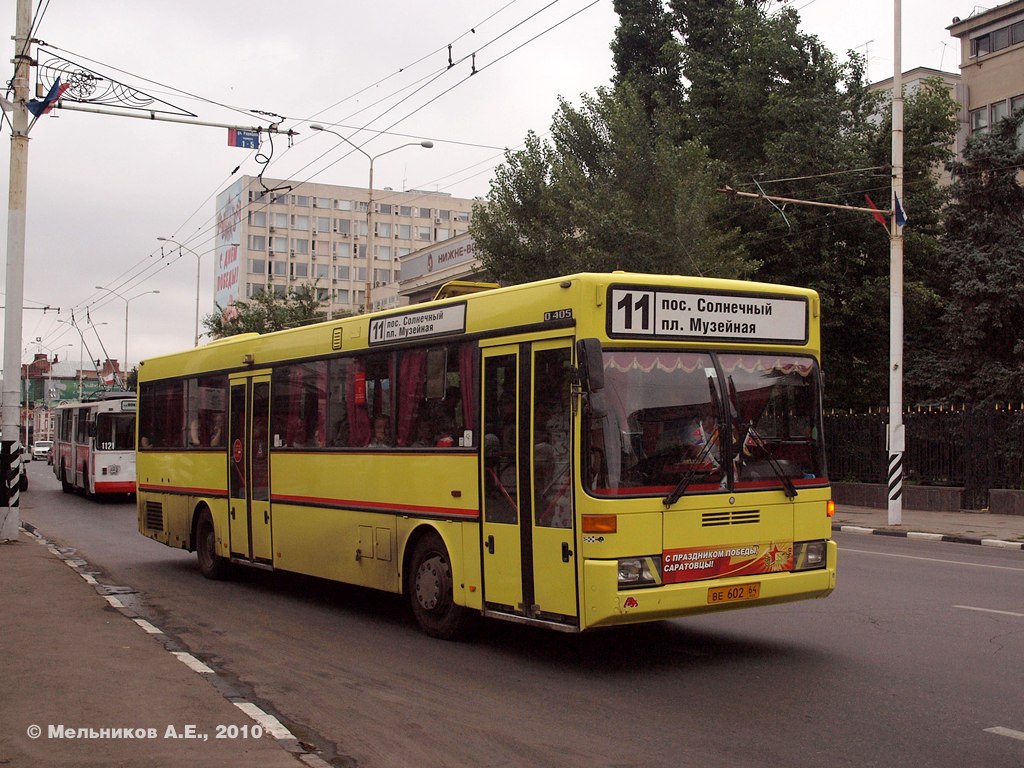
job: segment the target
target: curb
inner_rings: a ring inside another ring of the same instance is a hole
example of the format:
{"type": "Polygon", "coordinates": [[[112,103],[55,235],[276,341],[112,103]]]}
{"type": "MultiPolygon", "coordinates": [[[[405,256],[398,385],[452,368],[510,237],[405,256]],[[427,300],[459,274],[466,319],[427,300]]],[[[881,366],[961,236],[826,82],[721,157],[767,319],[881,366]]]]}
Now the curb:
{"type": "Polygon", "coordinates": [[[266,736],[274,740],[279,747],[310,768],[330,768],[330,764],[318,756],[315,747],[300,740],[276,717],[249,700],[228,681],[188,650],[173,637],[122,602],[118,597],[125,588],[102,583],[94,576],[99,575],[86,560],[69,554],[44,537],[34,525],[22,520],[20,528],[38,544],[45,547],[57,558],[62,561],[97,591],[107,602],[109,606],[134,623],[144,632],[157,640],[165,650],[206,681],[227,700],[238,708],[263,729],[266,736]]]}
{"type": "Polygon", "coordinates": [[[953,543],[978,545],[1004,549],[1024,551],[1024,543],[988,538],[984,538],[945,534],[906,531],[883,528],[871,528],[850,524],[834,523],[831,530],[840,532],[870,535],[876,535],[953,543]]]}

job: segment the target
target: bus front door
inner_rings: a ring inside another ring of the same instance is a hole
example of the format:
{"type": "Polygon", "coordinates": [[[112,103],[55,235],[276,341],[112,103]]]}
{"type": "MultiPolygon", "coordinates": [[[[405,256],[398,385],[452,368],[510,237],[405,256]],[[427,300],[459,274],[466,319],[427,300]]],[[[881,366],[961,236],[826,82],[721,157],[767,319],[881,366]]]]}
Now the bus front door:
{"type": "Polygon", "coordinates": [[[484,602],[487,610],[568,625],[578,624],[576,563],[571,474],[571,346],[569,340],[555,340],[484,349],[482,378],[484,383],[483,540],[484,602]]]}
{"type": "Polygon", "coordinates": [[[272,551],[269,472],[270,466],[269,418],[270,408],[270,376],[259,376],[232,381],[230,388],[229,438],[228,442],[230,550],[231,558],[257,564],[272,565],[272,551]]]}

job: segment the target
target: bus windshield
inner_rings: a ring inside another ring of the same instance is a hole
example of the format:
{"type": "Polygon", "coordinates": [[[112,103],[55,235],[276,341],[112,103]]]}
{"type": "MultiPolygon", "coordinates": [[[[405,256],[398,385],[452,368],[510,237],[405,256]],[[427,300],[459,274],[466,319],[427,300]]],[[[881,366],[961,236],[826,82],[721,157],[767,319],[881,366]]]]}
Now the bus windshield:
{"type": "Polygon", "coordinates": [[[592,409],[586,431],[587,448],[583,459],[588,490],[594,495],[668,495],[666,503],[678,495],[726,490],[785,489],[790,496],[801,486],[827,484],[820,420],[820,374],[814,358],[790,355],[689,352],[605,351],[603,357],[605,383],[600,406],[592,409]]]}
{"type": "Polygon", "coordinates": [[[96,450],[111,451],[109,450],[123,451],[134,450],[135,432],[135,413],[97,413],[96,418],[96,425],[95,446],[96,450]]]}

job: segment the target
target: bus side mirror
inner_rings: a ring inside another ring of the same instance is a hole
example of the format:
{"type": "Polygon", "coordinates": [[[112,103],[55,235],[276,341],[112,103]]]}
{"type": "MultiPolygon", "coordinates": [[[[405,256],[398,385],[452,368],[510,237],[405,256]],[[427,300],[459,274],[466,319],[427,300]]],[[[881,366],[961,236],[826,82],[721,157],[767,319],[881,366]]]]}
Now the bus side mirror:
{"type": "Polygon", "coordinates": [[[577,356],[579,364],[580,381],[583,387],[591,393],[600,392],[604,387],[603,362],[600,341],[596,338],[585,338],[577,341],[577,356]]]}

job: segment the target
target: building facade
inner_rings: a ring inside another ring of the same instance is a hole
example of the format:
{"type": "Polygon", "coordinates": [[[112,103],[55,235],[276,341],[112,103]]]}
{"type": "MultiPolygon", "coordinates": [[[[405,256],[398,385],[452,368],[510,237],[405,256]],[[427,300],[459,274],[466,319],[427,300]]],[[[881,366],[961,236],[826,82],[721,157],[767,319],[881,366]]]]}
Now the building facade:
{"type": "Polygon", "coordinates": [[[474,200],[430,191],[373,189],[317,183],[267,179],[245,176],[217,196],[218,229],[215,302],[220,309],[228,309],[235,301],[250,299],[262,290],[282,296],[303,285],[314,283],[319,299],[329,303],[331,314],[362,312],[368,303],[373,310],[403,303],[397,291],[403,257],[421,249],[467,233],[474,200]]]}
{"type": "MultiPolygon", "coordinates": [[[[981,10],[965,19],[955,17],[948,31],[960,41],[960,67],[962,81],[958,100],[962,106],[961,129],[958,139],[958,152],[962,150],[969,136],[979,132],[986,132],[998,121],[1024,106],[1024,0],[1015,0],[987,10],[981,10]]],[[[1018,134],[1018,145],[1024,147],[1024,130],[1018,134]]]]}

